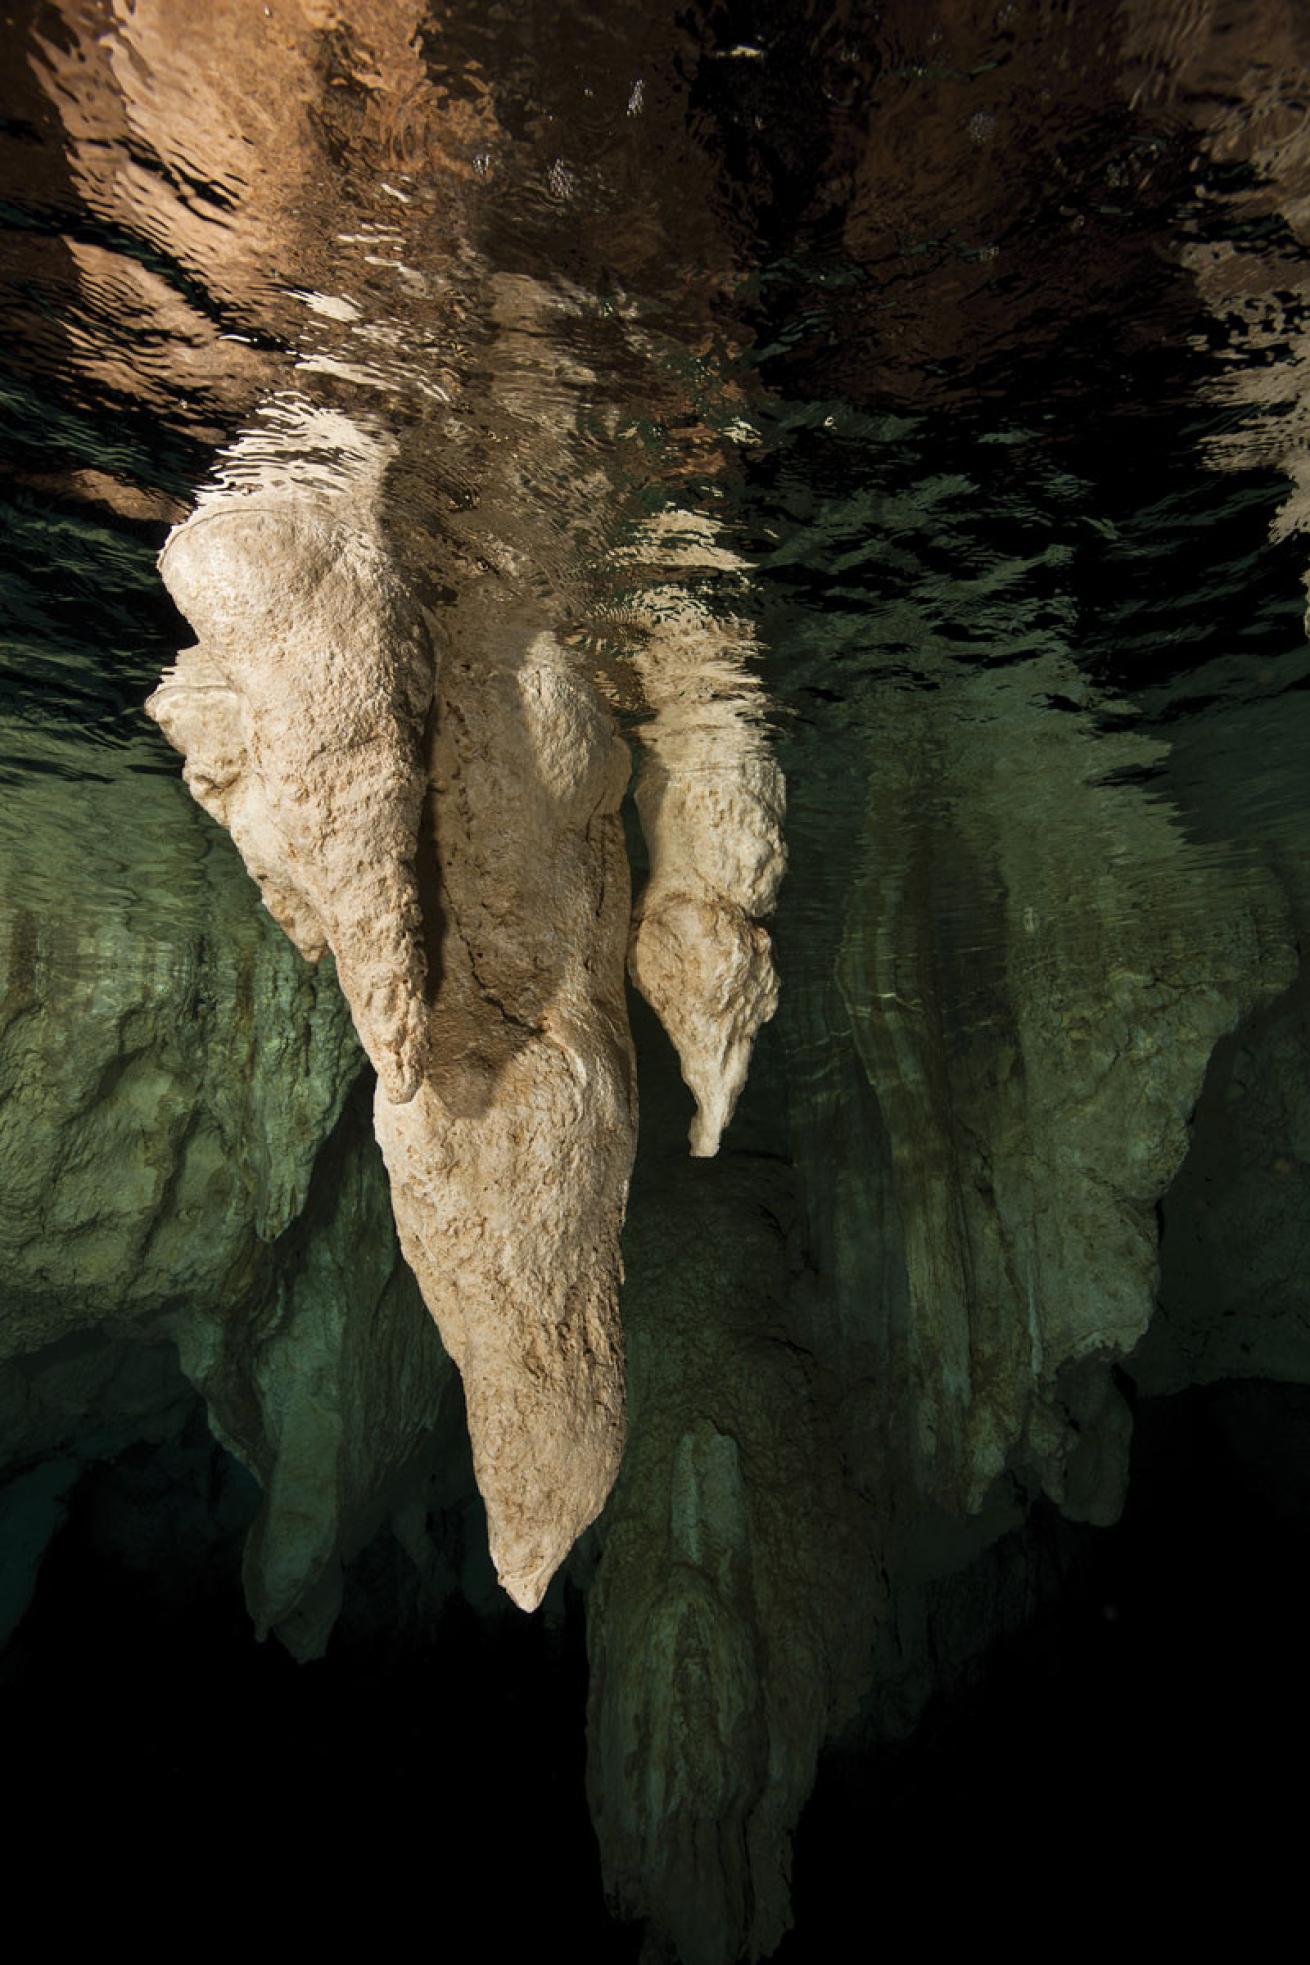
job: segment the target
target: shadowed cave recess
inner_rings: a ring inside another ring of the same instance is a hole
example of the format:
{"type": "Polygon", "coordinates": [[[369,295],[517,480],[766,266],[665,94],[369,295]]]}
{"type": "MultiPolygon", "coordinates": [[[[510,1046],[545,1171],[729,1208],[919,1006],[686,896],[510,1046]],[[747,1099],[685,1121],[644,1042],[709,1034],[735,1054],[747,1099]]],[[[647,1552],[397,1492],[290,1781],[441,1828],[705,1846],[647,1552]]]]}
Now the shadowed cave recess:
{"type": "Polygon", "coordinates": [[[0,21],[5,594],[0,740],[0,1754],[25,1862],[87,1849],[184,1873],[241,1940],[253,1874],[279,1928],[349,1944],[423,1919],[450,1954],[699,1965],[846,1959],[878,1942],[997,1938],[1021,1903],[1058,1931],[1113,1924],[1129,1899],[1174,1929],[1236,1909],[1257,1949],[1294,1875],[1278,1797],[1307,1743],[1302,1602],[1310,1511],[1310,987],[1306,980],[1310,508],[1310,18],[1296,0],[916,0],[584,7],[372,0],[17,0],[0,21]]]}

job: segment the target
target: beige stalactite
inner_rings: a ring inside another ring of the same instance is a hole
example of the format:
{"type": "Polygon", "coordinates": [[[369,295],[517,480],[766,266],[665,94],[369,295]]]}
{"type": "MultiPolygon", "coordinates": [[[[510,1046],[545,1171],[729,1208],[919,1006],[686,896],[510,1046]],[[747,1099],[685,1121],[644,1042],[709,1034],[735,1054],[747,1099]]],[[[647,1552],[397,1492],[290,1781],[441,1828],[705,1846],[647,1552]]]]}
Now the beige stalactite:
{"type": "MultiPolygon", "coordinates": [[[[578,409],[620,421],[587,362],[588,295],[476,266],[462,239],[473,148],[495,150],[495,114],[432,95],[413,29],[422,9],[363,0],[344,19],[309,2],[272,16],[249,0],[184,1],[185,47],[163,0],[112,5],[113,31],[88,38],[70,128],[82,196],[106,217],[156,236],[242,327],[219,337],[173,300],[173,337],[206,388],[206,413],[246,432],[219,457],[215,486],[167,542],[160,569],[196,636],[151,698],[150,712],[183,756],[191,793],[232,835],[272,914],[309,961],[330,952],[379,1087],[375,1119],[404,1250],[465,1385],[474,1458],[501,1582],[529,1608],[612,1487],[625,1439],[619,1243],[635,1140],[636,1102],[624,965],[669,1028],[697,1103],[692,1152],[714,1153],[778,990],[765,927],[782,872],[782,785],[758,711],[750,629],[704,605],[693,583],[739,565],[708,520],[678,512],[643,527],[636,668],[650,709],[638,799],[653,866],[634,922],[619,812],[630,764],[603,699],[577,654],[574,612],[604,584],[617,482],[599,449],[578,464],[578,409]],[[374,82],[364,103],[324,88],[326,61],[364,63],[374,82]],[[486,314],[475,400],[463,399],[457,351],[486,314]],[[126,131],[150,167],[119,180],[102,161],[126,131]],[[200,161],[223,193],[224,223],[191,208],[200,161]],[[568,548],[542,486],[567,482],[572,520],[568,548]],[[416,142],[436,208],[403,190],[416,142]],[[340,151],[386,159],[386,175],[337,171],[340,151]],[[280,386],[270,343],[294,350],[296,382],[280,386]],[[432,558],[441,560],[439,615],[423,605],[432,558]]],[[[46,57],[53,96],[68,94],[68,60],[53,43],[46,57]]],[[[169,296],[147,289],[138,302],[157,316],[169,296]]]]}
{"type": "MultiPolygon", "coordinates": [[[[785,867],[783,836],[785,785],[759,710],[753,634],[745,620],[714,615],[690,585],[653,583],[642,592],[637,615],[645,637],[635,662],[652,715],[640,731],[645,757],[635,796],[650,854],[651,872],[634,917],[630,957],[631,978],[658,1014],[676,1049],[697,1107],[690,1131],[692,1155],[714,1156],[744,1086],[755,1036],[777,1007],[778,985],[765,919],[773,910],[785,867]]],[[[629,557],[669,572],[739,571],[744,563],[723,544],[711,519],[675,510],[648,524],[629,557]]]]}
{"type": "Polygon", "coordinates": [[[167,586],[201,640],[183,653],[147,707],[187,761],[185,776],[194,796],[231,832],[273,915],[310,960],[331,946],[361,1040],[390,1099],[410,1100],[421,1082],[426,1058],[425,954],[414,863],[426,780],[422,741],[434,687],[435,654],[429,625],[393,572],[366,498],[320,499],[255,493],[211,500],[171,535],[160,561],[167,586]]]}
{"type": "MultiPolygon", "coordinates": [[[[331,947],[360,1038],[379,1074],[376,1119],[404,1250],[465,1384],[474,1457],[499,1576],[515,1602],[532,1609],[575,1538],[601,1509],[618,1469],[625,1434],[618,1244],[635,1139],[636,1100],[622,985],[631,898],[618,813],[630,766],[606,706],[542,623],[524,616],[497,575],[472,584],[444,621],[440,663],[432,623],[390,561],[377,505],[387,446],[335,427],[336,454],[355,458],[336,493],[294,485],[236,453],[227,477],[252,488],[211,494],[171,537],[160,560],[167,585],[199,635],[150,700],[151,712],[181,751],[191,791],[231,832],[271,911],[310,960],[331,947]]],[[[323,436],[311,411],[300,435],[323,436]]]]}
{"type": "Polygon", "coordinates": [[[636,1134],[635,1082],[622,985],[630,887],[618,812],[630,765],[603,701],[572,668],[551,633],[520,618],[488,619],[475,600],[456,611],[453,645],[441,671],[432,766],[432,811],[439,873],[440,977],[432,1019],[432,1065],[416,1100],[404,1106],[377,1100],[376,1127],[388,1168],[401,1243],[463,1376],[477,1478],[487,1504],[491,1550],[502,1584],[520,1606],[534,1608],[573,1541],[600,1511],[617,1474],[625,1438],[619,1242],[636,1134]]]}

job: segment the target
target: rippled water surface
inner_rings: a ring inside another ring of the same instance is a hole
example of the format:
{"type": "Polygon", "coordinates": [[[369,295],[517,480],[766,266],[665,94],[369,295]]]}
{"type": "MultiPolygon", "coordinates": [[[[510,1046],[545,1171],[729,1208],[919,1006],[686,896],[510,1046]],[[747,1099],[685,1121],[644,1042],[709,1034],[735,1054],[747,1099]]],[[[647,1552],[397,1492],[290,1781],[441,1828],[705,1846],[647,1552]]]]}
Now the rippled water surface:
{"type": "Polygon", "coordinates": [[[63,959],[96,965],[98,912],[149,945],[184,936],[240,872],[230,846],[185,798],[176,759],[141,708],[157,674],[187,638],[153,567],[166,532],[206,489],[299,482],[309,491],[381,472],[393,535],[439,605],[448,587],[490,567],[543,604],[636,739],[682,715],[708,732],[768,732],[788,776],[791,873],[780,921],[781,962],[842,963],[854,890],[930,896],[961,1026],[987,1022],[991,952],[1021,931],[1036,963],[1055,914],[1165,912],[1196,924],[1303,873],[1307,734],[1305,309],[1310,187],[1310,25],[1281,0],[1129,0],[1123,7],[923,0],[886,5],[425,7],[412,0],[42,0],[6,14],[1,369],[8,428],[0,836],[7,904],[40,911],[74,896],[85,932],[63,959]],[[697,629],[694,659],[651,656],[668,610],[697,629]]]}

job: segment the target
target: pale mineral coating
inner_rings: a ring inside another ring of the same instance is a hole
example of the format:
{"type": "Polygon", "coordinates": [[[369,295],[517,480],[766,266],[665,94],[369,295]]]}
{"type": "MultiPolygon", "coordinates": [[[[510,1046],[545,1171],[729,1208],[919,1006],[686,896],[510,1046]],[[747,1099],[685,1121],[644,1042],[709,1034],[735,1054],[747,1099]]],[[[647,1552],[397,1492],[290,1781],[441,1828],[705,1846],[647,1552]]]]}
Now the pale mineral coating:
{"type": "Polygon", "coordinates": [[[464,1380],[476,1474],[487,1505],[490,1546],[502,1584],[518,1604],[532,1609],[578,1534],[600,1511],[618,1470],[624,1439],[623,1350],[618,1310],[619,1240],[637,1126],[634,1071],[622,986],[630,885],[618,812],[630,765],[604,706],[549,633],[520,618],[500,619],[494,599],[456,610],[451,649],[442,666],[432,761],[432,815],[439,886],[428,903],[441,927],[440,977],[433,1006],[430,1072],[412,1105],[377,1104],[376,1120],[403,1245],[464,1380]]]}
{"type": "Polygon", "coordinates": [[[372,528],[345,503],[321,509],[308,500],[264,503],[253,497],[208,505],[171,536],[160,561],[167,587],[202,640],[184,653],[146,706],[187,761],[185,775],[193,794],[231,833],[274,915],[304,954],[315,960],[330,945],[361,1041],[390,1099],[410,1099],[421,1081],[426,1052],[425,953],[415,863],[425,776],[422,741],[434,684],[435,658],[428,624],[400,585],[372,528]]]}
{"type": "MultiPolygon", "coordinates": [[[[641,592],[634,611],[645,637],[633,660],[653,715],[640,726],[644,757],[635,798],[650,856],[650,874],[634,915],[630,957],[631,979],[657,1013],[674,1045],[697,1108],[690,1132],[692,1155],[714,1156],[745,1082],[756,1035],[777,1010],[778,982],[765,918],[773,912],[786,863],[783,829],[786,787],[758,709],[755,643],[747,622],[714,616],[692,588],[655,582],[641,592]]],[[[724,546],[713,523],[700,514],[675,509],[647,523],[626,558],[685,576],[743,569],[743,562],[724,546]]]]}
{"type": "Polygon", "coordinates": [[[784,864],[782,841],[783,784],[780,770],[758,734],[707,716],[685,731],[673,726],[646,740],[654,753],[643,771],[636,798],[650,852],[652,869],[634,918],[630,958],[631,978],[658,1014],[676,1049],[697,1109],[690,1133],[692,1154],[703,1158],[715,1154],[746,1080],[755,1037],[777,1008],[778,984],[769,934],[758,917],[771,913],[784,864]]]}
{"type": "Polygon", "coordinates": [[[151,712],[187,758],[187,784],[232,834],[274,915],[311,960],[331,946],[362,1043],[380,1074],[376,1118],[404,1249],[464,1381],[474,1457],[498,1573],[514,1601],[533,1608],[572,1543],[605,1503],[625,1437],[618,1247],[635,1135],[635,1090],[622,984],[630,892],[618,812],[630,764],[604,704],[540,624],[511,613],[498,582],[452,609],[437,703],[432,635],[381,546],[368,472],[336,497],[213,496],[171,539],[160,562],[171,591],[201,636],[150,701],[151,712]]]}

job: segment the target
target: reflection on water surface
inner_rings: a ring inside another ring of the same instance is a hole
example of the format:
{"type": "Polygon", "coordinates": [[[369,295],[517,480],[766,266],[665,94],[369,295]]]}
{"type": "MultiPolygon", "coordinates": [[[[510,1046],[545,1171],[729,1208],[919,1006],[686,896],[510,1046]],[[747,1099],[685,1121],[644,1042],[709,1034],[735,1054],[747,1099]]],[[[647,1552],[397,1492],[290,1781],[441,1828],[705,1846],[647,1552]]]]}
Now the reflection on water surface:
{"type": "MultiPolygon", "coordinates": [[[[559,17],[556,8],[62,3],[22,9],[6,32],[14,57],[4,142],[6,385],[11,417],[4,827],[13,880],[35,900],[76,837],[79,866],[138,824],[143,882],[170,757],[139,704],[176,634],[149,556],[197,489],[291,480],[331,490],[381,442],[391,523],[437,595],[479,565],[526,584],[629,722],[675,713],[682,692],[758,717],[766,684],[790,785],[792,851],[841,862],[887,756],[916,752],[914,807],[966,832],[972,822],[937,746],[974,742],[1022,824],[1026,765],[1044,749],[1057,830],[1105,809],[1117,879],[1173,837],[1190,862],[1238,883],[1298,851],[1301,773],[1300,326],[1306,157],[1303,29],[1292,6],[1190,8],[1141,1],[1116,13],[1017,5],[757,11],[750,33],[729,7],[665,17],[644,7],[559,17]],[[699,663],[648,656],[672,592],[706,628],[699,663]]],[[[130,891],[132,849],[96,869],[108,895],[130,891]]],[[[831,909],[822,879],[807,880],[790,907],[831,909]]],[[[179,901],[177,880],[154,891],[162,922],[179,901]]]]}

